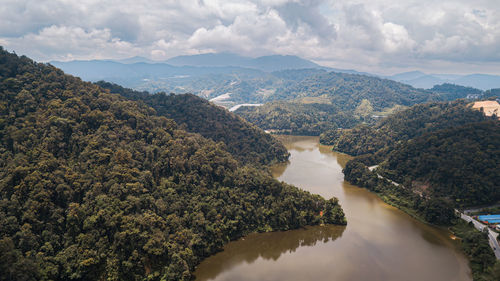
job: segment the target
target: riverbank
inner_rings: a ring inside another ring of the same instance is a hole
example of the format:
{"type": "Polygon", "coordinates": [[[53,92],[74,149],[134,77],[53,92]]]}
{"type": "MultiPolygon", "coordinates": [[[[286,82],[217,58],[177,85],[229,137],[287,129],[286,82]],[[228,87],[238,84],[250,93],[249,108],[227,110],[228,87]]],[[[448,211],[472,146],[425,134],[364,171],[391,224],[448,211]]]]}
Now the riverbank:
{"type": "Polygon", "coordinates": [[[386,179],[377,174],[377,172],[358,161],[354,160],[347,163],[346,167],[343,171],[347,180],[359,186],[366,188],[374,193],[385,202],[399,209],[418,220],[425,223],[442,227],[448,225],[450,230],[460,239],[461,250],[466,254],[469,260],[474,280],[499,280],[500,276],[500,266],[500,262],[497,261],[488,241],[488,234],[479,231],[468,225],[454,215],[450,205],[443,200],[432,198],[427,198],[415,193],[399,184],[395,185],[392,181],[386,179]]]}
{"type": "Polygon", "coordinates": [[[449,231],[427,225],[416,220],[396,208],[384,203],[376,194],[345,181],[342,169],[352,157],[334,152],[328,147],[319,145],[317,137],[279,136],[291,154],[289,163],[275,165],[271,170],[273,177],[325,198],[337,197],[349,223],[347,227],[335,226],[316,227],[284,232],[257,234],[228,244],[224,251],[203,261],[196,273],[198,281],[261,280],[291,281],[308,280],[334,280],[338,281],[359,280],[401,280],[410,281],[433,280],[445,280],[468,281],[472,280],[467,259],[460,250],[456,240],[451,239],[449,231]]]}

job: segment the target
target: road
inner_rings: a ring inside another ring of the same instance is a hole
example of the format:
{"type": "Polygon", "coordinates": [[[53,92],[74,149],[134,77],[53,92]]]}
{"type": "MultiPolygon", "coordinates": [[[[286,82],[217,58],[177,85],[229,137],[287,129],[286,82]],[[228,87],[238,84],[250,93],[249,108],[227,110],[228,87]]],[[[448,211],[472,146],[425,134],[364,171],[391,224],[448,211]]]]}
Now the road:
{"type": "MultiPolygon", "coordinates": [[[[483,231],[485,227],[486,228],[488,232],[489,243],[497,259],[500,260],[500,247],[498,242],[497,237],[499,234],[495,232],[483,224],[469,216],[455,209],[455,212],[460,213],[460,218],[468,222],[472,221],[476,229],[483,231]]],[[[382,176],[374,171],[378,166],[379,165],[376,165],[374,166],[369,167],[369,170],[376,173],[378,177],[389,181],[396,186],[403,186],[393,181],[382,176]]],[[[421,194],[418,195],[422,196],[421,194]]]]}
{"type": "MultiPolygon", "coordinates": [[[[376,172],[375,172],[378,177],[379,178],[384,179],[388,181],[394,185],[400,187],[398,186],[402,186],[402,185],[389,179],[384,177],[378,173],[376,172]]],[[[372,166],[368,167],[369,171],[373,172],[379,165],[374,165],[376,166],[372,166]]]]}
{"type": "Polygon", "coordinates": [[[488,235],[490,247],[492,248],[495,254],[496,258],[500,260],[500,247],[497,240],[497,236],[500,235],[489,228],[485,225],[481,223],[469,216],[462,213],[457,210],[454,210],[460,213],[460,217],[464,220],[468,222],[472,221],[475,228],[481,231],[482,231],[486,228],[488,231],[488,235]]]}

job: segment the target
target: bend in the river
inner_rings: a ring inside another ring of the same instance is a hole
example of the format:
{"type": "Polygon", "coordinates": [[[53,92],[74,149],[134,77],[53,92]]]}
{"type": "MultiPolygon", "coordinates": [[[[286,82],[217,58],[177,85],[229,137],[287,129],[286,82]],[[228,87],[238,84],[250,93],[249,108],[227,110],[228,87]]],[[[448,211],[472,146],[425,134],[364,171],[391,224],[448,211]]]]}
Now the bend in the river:
{"type": "Polygon", "coordinates": [[[281,180],[327,198],[338,197],[348,220],[348,226],[319,226],[284,232],[254,234],[228,244],[223,251],[207,259],[199,265],[195,274],[198,280],[357,280],[419,280],[471,280],[470,271],[467,260],[458,249],[449,232],[419,222],[397,209],[386,204],[375,195],[367,190],[349,184],[343,180],[342,168],[349,159],[349,156],[333,152],[327,147],[318,144],[318,138],[308,137],[281,136],[291,155],[289,163],[277,165],[272,168],[273,175],[281,180]]]}

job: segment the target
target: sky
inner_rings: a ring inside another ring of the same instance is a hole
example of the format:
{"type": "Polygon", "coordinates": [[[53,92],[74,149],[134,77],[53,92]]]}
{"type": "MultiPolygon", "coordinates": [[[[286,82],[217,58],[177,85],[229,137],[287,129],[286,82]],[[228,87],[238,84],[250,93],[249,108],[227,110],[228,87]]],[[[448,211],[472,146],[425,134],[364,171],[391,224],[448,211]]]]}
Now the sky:
{"type": "Polygon", "coordinates": [[[0,46],[40,61],[84,59],[120,59],[139,56],[161,61],[175,56],[216,52],[229,52],[252,57],[276,54],[293,55],[312,60],[322,65],[339,68],[346,68],[382,74],[388,74],[412,70],[420,70],[429,73],[481,73],[500,74],[500,0],[244,0],[141,0],[0,0],[0,46]]]}

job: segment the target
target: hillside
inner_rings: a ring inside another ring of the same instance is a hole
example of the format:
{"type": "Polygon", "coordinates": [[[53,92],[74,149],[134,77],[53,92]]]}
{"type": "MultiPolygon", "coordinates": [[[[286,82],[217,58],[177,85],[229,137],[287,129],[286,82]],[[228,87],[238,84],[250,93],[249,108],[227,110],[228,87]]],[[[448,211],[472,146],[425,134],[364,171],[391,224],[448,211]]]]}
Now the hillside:
{"type": "MultiPolygon", "coordinates": [[[[333,145],[332,149],[353,155],[359,156],[345,167],[346,178],[352,182],[377,190],[388,190],[392,188],[378,188],[377,177],[368,173],[365,166],[379,165],[376,171],[383,176],[430,198],[446,199],[456,206],[467,206],[497,202],[500,198],[500,192],[498,184],[500,172],[500,124],[495,117],[486,116],[483,112],[473,109],[471,104],[461,100],[453,102],[416,105],[391,115],[372,126],[361,125],[349,130],[336,130],[322,135],[320,139],[323,143],[333,145]]],[[[406,194],[402,197],[411,198],[414,196],[406,194]]],[[[391,195],[400,191],[390,191],[391,195]]]]}
{"type": "Polygon", "coordinates": [[[117,93],[129,99],[140,101],[153,108],[159,116],[164,116],[174,121],[190,132],[197,133],[216,142],[222,141],[225,145],[225,150],[229,151],[235,158],[246,163],[252,163],[269,164],[275,162],[280,162],[288,160],[288,153],[285,147],[273,137],[265,132],[232,113],[224,109],[214,105],[203,99],[191,94],[184,94],[178,95],[159,93],[152,95],[146,92],[139,92],[124,88],[118,85],[105,82],[96,83],[103,88],[108,89],[113,93],[117,93]]]}
{"type": "Polygon", "coordinates": [[[275,180],[268,174],[242,164],[225,151],[223,145],[185,131],[172,120],[156,114],[155,110],[139,102],[131,101],[64,73],[55,67],[37,63],[25,57],[18,57],[0,49],[0,270],[0,280],[190,280],[195,266],[205,257],[218,251],[229,241],[253,231],[285,230],[318,223],[345,223],[343,212],[335,199],[326,200],[275,180]]]}
{"type": "Polygon", "coordinates": [[[476,99],[482,97],[483,91],[475,88],[462,86],[448,83],[445,83],[440,85],[436,85],[429,90],[433,92],[438,93],[447,100],[451,100],[463,98],[476,99]]]}
{"type": "Polygon", "coordinates": [[[477,205],[497,202],[500,198],[499,184],[500,180],[500,123],[496,121],[485,121],[441,130],[420,136],[391,151],[384,162],[380,166],[380,172],[387,177],[397,182],[403,183],[407,186],[417,183],[422,183],[427,186],[425,191],[434,197],[446,197],[451,199],[459,205],[477,205]]]}
{"type": "Polygon", "coordinates": [[[350,128],[357,124],[364,122],[370,123],[374,122],[373,116],[383,115],[402,107],[424,102],[443,99],[440,95],[431,92],[415,89],[411,86],[392,81],[369,76],[329,72],[331,73],[321,73],[304,78],[301,82],[293,84],[289,87],[276,91],[273,95],[269,95],[265,101],[274,101],[266,104],[262,107],[243,107],[236,111],[240,116],[266,130],[284,130],[294,134],[318,135],[327,130],[339,128],[350,128]]]}
{"type": "Polygon", "coordinates": [[[258,107],[242,107],[235,112],[252,123],[265,130],[269,130],[275,133],[301,135],[318,135],[325,131],[332,130],[339,128],[348,128],[352,127],[359,122],[351,112],[343,112],[336,107],[329,104],[309,104],[279,101],[267,103],[258,107]]]}
{"type": "Polygon", "coordinates": [[[321,135],[320,140],[323,144],[333,145],[334,149],[351,155],[359,155],[373,153],[380,151],[384,154],[391,149],[397,144],[427,133],[447,128],[460,126],[471,123],[484,121],[488,119],[484,114],[471,108],[465,101],[432,103],[417,105],[402,111],[392,114],[378,122],[373,126],[359,125],[351,129],[343,130],[328,131],[321,135]]]}
{"type": "Polygon", "coordinates": [[[267,101],[276,100],[296,100],[308,97],[311,98],[324,97],[333,104],[346,110],[354,109],[360,104],[362,100],[367,99],[372,105],[375,111],[378,111],[398,105],[410,106],[411,105],[437,99],[429,92],[413,88],[411,86],[390,80],[382,79],[372,76],[332,72],[328,72],[308,77],[299,83],[288,88],[270,97],[267,101]]]}

